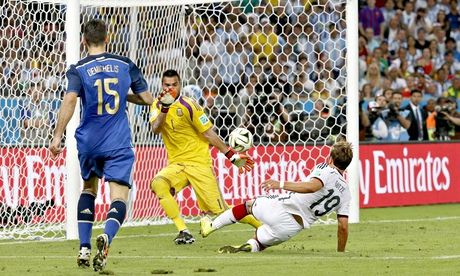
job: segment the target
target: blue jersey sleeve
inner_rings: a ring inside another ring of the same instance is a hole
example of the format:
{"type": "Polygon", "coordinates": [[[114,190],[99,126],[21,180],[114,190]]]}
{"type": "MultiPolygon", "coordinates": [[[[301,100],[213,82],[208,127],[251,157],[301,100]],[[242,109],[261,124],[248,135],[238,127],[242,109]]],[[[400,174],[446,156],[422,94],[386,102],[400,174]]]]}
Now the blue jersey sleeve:
{"type": "Polygon", "coordinates": [[[131,86],[132,92],[136,94],[147,91],[148,89],[147,83],[139,69],[133,62],[130,62],[130,75],[132,82],[130,88],[131,86]]]}
{"type": "Polygon", "coordinates": [[[82,89],[82,82],[78,72],[76,69],[77,68],[73,65],[71,65],[69,69],[66,74],[66,75],[68,82],[67,89],[67,93],[70,92],[76,92],[79,96],[82,89]]]}

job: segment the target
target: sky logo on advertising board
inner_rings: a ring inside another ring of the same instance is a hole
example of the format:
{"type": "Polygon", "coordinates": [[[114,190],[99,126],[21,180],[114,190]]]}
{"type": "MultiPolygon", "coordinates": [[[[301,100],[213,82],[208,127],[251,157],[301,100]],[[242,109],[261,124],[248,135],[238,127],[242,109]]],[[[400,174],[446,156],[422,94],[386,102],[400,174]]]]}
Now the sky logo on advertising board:
{"type": "Polygon", "coordinates": [[[449,169],[449,158],[446,156],[436,156],[430,151],[426,151],[422,154],[415,155],[409,153],[407,147],[402,147],[402,154],[393,152],[388,155],[388,151],[378,150],[371,150],[371,159],[362,158],[360,161],[360,190],[363,197],[362,205],[367,205],[371,200],[370,196],[375,192],[375,194],[419,193],[420,192],[447,191],[451,185],[451,177],[449,169]]]}

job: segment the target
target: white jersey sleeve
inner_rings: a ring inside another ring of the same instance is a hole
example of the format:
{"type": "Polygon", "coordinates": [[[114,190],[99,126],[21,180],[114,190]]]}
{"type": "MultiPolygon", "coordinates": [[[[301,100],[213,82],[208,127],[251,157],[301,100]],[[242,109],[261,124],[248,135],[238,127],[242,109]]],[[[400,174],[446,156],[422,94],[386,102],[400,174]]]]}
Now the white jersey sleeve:
{"type": "Polygon", "coordinates": [[[311,224],[315,222],[318,218],[331,212],[336,211],[338,215],[348,216],[351,196],[348,186],[343,176],[336,169],[326,164],[321,164],[316,166],[307,178],[307,182],[313,178],[319,179],[323,184],[323,188],[314,193],[297,193],[293,192],[283,199],[283,205],[287,212],[298,215],[302,217],[305,228],[309,228],[311,224]]]}
{"type": "Polygon", "coordinates": [[[324,163],[323,164],[317,165],[308,177],[308,181],[309,180],[312,178],[316,178],[320,180],[322,183],[324,188],[326,182],[327,184],[329,180],[329,179],[332,176],[327,169],[328,168],[328,164],[324,163]]]}

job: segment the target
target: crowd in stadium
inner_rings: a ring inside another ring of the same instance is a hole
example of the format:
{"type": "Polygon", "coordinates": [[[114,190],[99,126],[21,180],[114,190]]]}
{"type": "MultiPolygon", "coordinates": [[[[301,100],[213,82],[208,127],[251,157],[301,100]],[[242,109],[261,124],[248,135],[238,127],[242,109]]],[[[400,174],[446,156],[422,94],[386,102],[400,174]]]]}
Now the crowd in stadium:
{"type": "Polygon", "coordinates": [[[393,141],[422,140],[448,140],[460,138],[460,127],[454,124],[459,117],[460,89],[460,20],[459,5],[457,1],[442,0],[410,1],[383,1],[370,0],[360,3],[359,18],[359,45],[361,113],[360,119],[361,139],[393,141]]]}
{"type": "MultiPolygon", "coordinates": [[[[186,18],[188,33],[186,55],[188,69],[183,77],[185,84],[198,85],[200,92],[194,94],[213,119],[220,135],[224,137],[235,127],[244,126],[255,134],[255,142],[289,143],[318,142],[345,133],[345,81],[346,29],[344,5],[325,1],[287,0],[245,0],[215,8],[198,8],[186,18]]],[[[460,127],[453,123],[455,117],[459,117],[460,81],[460,17],[457,1],[394,1],[360,1],[359,15],[360,113],[361,140],[374,141],[443,140],[460,139],[460,127]]],[[[54,11],[55,18],[48,18],[30,11],[28,6],[19,1],[13,6],[11,1],[2,6],[0,52],[0,92],[4,98],[13,97],[24,99],[21,105],[25,108],[16,113],[27,123],[21,123],[23,128],[51,126],[55,119],[52,111],[59,106],[52,100],[59,100],[65,88],[65,58],[62,14],[59,10],[54,11]],[[46,107],[33,102],[38,99],[52,99],[46,107]],[[30,120],[33,114],[39,115],[41,120],[30,120]]],[[[28,130],[20,134],[35,136],[37,132],[28,130]]],[[[127,27],[118,21],[120,28],[127,27]]],[[[133,126],[134,131],[142,126],[133,126]]],[[[44,136],[48,133],[37,131],[44,136]]]]}
{"type": "Polygon", "coordinates": [[[308,1],[285,1],[285,5],[274,5],[270,2],[280,1],[267,1],[254,8],[249,4],[240,7],[228,5],[223,8],[222,16],[215,12],[209,14],[203,11],[201,25],[190,25],[192,35],[187,48],[187,58],[195,69],[188,77],[203,89],[203,104],[208,108],[213,119],[223,137],[234,127],[243,126],[255,133],[256,142],[285,143],[322,142],[331,137],[343,133],[345,122],[344,110],[345,60],[345,17],[344,5],[335,5],[324,2],[310,5],[308,1]]]}

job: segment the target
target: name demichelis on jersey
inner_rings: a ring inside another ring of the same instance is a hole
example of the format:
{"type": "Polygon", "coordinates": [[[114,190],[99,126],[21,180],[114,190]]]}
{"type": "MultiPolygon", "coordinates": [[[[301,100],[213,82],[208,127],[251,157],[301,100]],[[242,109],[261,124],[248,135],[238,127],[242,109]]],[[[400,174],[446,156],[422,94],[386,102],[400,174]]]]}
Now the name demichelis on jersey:
{"type": "Polygon", "coordinates": [[[107,53],[96,55],[91,55],[81,60],[75,65],[71,65],[67,72],[68,84],[67,93],[77,93],[81,100],[80,124],[75,133],[79,153],[86,153],[91,152],[96,153],[109,151],[123,148],[132,147],[131,138],[131,132],[129,128],[127,113],[127,96],[130,88],[136,94],[144,92],[148,90],[147,84],[144,79],[138,67],[128,58],[107,53]]]}
{"type": "MultiPolygon", "coordinates": [[[[213,126],[201,107],[192,99],[181,95],[170,107],[165,121],[160,130],[168,155],[168,163],[198,164],[203,165],[211,165],[212,162],[209,151],[209,143],[202,134],[213,126]]],[[[156,100],[152,105],[150,111],[150,122],[152,122],[157,118],[161,111],[160,103],[156,100]]]]}
{"type": "Polygon", "coordinates": [[[344,216],[349,216],[349,207],[351,196],[349,188],[342,174],[335,168],[324,163],[316,166],[307,178],[307,182],[312,178],[318,178],[323,184],[323,188],[313,193],[299,193],[291,192],[288,196],[283,198],[283,204],[288,213],[295,214],[302,217],[304,228],[309,228],[319,217],[327,214],[333,211],[337,211],[337,215],[344,216]]]}

